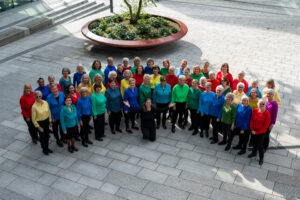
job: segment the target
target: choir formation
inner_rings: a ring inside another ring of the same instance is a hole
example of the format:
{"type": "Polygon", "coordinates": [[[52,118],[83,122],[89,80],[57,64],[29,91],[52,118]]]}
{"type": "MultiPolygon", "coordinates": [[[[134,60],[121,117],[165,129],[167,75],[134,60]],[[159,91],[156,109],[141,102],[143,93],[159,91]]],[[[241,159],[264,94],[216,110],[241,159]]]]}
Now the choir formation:
{"type": "Polygon", "coordinates": [[[177,75],[174,68],[167,59],[163,59],[162,68],[155,64],[152,58],[147,59],[145,68],[141,64],[141,60],[138,56],[133,60],[134,65],[130,67],[128,58],[123,58],[123,63],[116,66],[115,68],[113,58],[109,57],[103,73],[101,63],[98,59],[93,62],[91,71],[86,73],[83,66],[79,64],[73,78],[73,82],[68,68],[63,68],[61,80],[57,84],[53,75],[48,76],[49,84],[45,85],[44,78],[39,78],[37,82],[38,86],[33,92],[30,84],[25,84],[23,94],[20,101],[23,116],[34,144],[39,140],[44,154],[48,155],[53,152],[48,147],[50,132],[53,132],[58,147],[63,147],[64,142],[68,144],[68,150],[72,153],[79,150],[75,147],[75,140],[80,141],[85,148],[94,143],[88,138],[93,128],[96,140],[104,141],[105,113],[108,114],[109,126],[112,134],[121,133],[120,123],[123,115],[125,119],[126,132],[132,134],[132,129],[139,130],[135,120],[140,117],[140,127],[144,138],[154,142],[156,138],[156,129],[162,128],[167,129],[166,120],[171,119],[171,133],[175,133],[176,122],[181,129],[185,129],[190,114],[190,126],[188,130],[193,131],[192,136],[199,133],[200,137],[209,137],[209,129],[212,124],[211,144],[225,145],[225,151],[230,150],[232,141],[235,135],[239,135],[239,142],[233,149],[239,150],[238,155],[246,153],[247,147],[252,148],[252,153],[248,157],[256,157],[257,151],[259,152],[259,165],[263,164],[264,152],[268,149],[270,133],[276,121],[280,99],[273,79],[267,80],[265,87],[261,92],[258,87],[258,81],[253,81],[250,86],[245,79],[245,72],[241,71],[235,80],[229,71],[229,65],[225,62],[218,73],[211,71],[209,62],[204,62],[202,68],[198,65],[191,69],[187,67],[187,61],[183,59],[177,75]],[[93,127],[89,124],[92,119],[93,127]],[[218,141],[221,136],[222,141],[218,141]]]}

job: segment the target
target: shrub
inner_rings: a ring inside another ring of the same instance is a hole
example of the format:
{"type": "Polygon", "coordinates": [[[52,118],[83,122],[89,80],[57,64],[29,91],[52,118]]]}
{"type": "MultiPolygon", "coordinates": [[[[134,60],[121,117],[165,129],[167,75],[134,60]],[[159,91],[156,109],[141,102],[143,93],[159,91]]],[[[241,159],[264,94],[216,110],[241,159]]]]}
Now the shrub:
{"type": "Polygon", "coordinates": [[[90,30],[91,29],[94,29],[99,26],[99,22],[97,21],[94,22],[89,25],[90,30]]]}
{"type": "Polygon", "coordinates": [[[105,23],[101,24],[100,23],[99,28],[103,31],[105,31],[107,28],[107,24],[105,23]]]}
{"type": "Polygon", "coordinates": [[[136,34],[134,32],[128,31],[127,31],[124,37],[125,40],[135,40],[136,34]]]}
{"type": "Polygon", "coordinates": [[[158,38],[159,36],[158,32],[156,31],[151,31],[149,34],[150,38],[158,38]]]}
{"type": "Polygon", "coordinates": [[[107,24],[115,22],[114,21],[114,17],[107,17],[106,19],[105,17],[105,21],[107,24]]]}
{"type": "Polygon", "coordinates": [[[150,32],[151,26],[148,25],[144,23],[142,23],[137,26],[137,30],[139,34],[148,34],[150,32]]]}
{"type": "Polygon", "coordinates": [[[139,17],[139,19],[148,19],[153,16],[149,14],[141,14],[139,17]]]}
{"type": "Polygon", "coordinates": [[[156,27],[154,28],[158,28],[162,26],[162,25],[161,21],[153,17],[151,19],[150,17],[150,22],[151,26],[156,27]]]}
{"type": "Polygon", "coordinates": [[[171,34],[169,30],[166,28],[160,28],[159,31],[160,35],[164,37],[169,36],[171,34]]]}
{"type": "Polygon", "coordinates": [[[128,27],[122,24],[118,24],[111,28],[113,34],[118,37],[122,39],[125,39],[126,37],[126,32],[128,31],[128,27]]]}
{"type": "Polygon", "coordinates": [[[178,31],[178,29],[174,27],[171,29],[172,34],[173,33],[177,33],[178,31]]]}
{"type": "Polygon", "coordinates": [[[112,39],[116,39],[120,40],[121,38],[118,37],[112,32],[108,34],[108,37],[112,39]]]}
{"type": "Polygon", "coordinates": [[[115,23],[119,23],[123,21],[124,20],[122,16],[120,15],[115,15],[114,17],[113,15],[113,20],[115,23]]]}
{"type": "Polygon", "coordinates": [[[157,19],[162,25],[167,26],[169,25],[169,21],[168,21],[161,17],[157,17],[157,19]]]}

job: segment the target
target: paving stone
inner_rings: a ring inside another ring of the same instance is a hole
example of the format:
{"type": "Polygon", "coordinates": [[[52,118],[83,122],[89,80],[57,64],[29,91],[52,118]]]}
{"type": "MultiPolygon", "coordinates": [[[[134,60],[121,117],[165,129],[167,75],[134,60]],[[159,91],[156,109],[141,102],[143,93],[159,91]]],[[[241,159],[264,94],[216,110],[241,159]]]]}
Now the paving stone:
{"type": "Polygon", "coordinates": [[[90,176],[88,177],[94,178],[98,180],[103,180],[105,176],[109,173],[110,170],[106,168],[86,162],[82,161],[77,161],[68,169],[74,172],[78,173],[85,176],[90,176]]]}
{"type": "Polygon", "coordinates": [[[119,159],[117,160],[125,161],[130,158],[129,157],[129,156],[124,154],[112,151],[110,151],[107,153],[107,157],[114,159],[119,159]]]}
{"type": "Polygon", "coordinates": [[[238,186],[239,185],[235,185],[228,183],[223,182],[220,188],[220,190],[225,191],[232,193],[233,193],[247,197],[255,199],[262,200],[264,199],[265,193],[257,191],[258,190],[247,189],[249,188],[238,186]]]}
{"type": "Polygon", "coordinates": [[[0,187],[0,198],[3,200],[30,200],[32,199],[24,196],[11,191],[5,188],[0,187]]]}
{"type": "Polygon", "coordinates": [[[193,181],[205,185],[217,188],[219,188],[222,182],[218,180],[216,180],[212,178],[210,178],[197,174],[185,171],[182,171],[181,175],[180,173],[180,178],[193,181]]]}
{"type": "Polygon", "coordinates": [[[146,185],[147,183],[147,181],[136,177],[131,175],[120,172],[115,171],[111,171],[106,177],[104,180],[104,181],[112,184],[117,185],[123,188],[124,188],[137,192],[141,192],[146,185]]]}
{"type": "Polygon", "coordinates": [[[77,159],[70,157],[66,157],[58,166],[59,168],[63,168],[66,169],[72,165],[77,159]]]}
{"type": "Polygon", "coordinates": [[[159,165],[156,170],[156,171],[161,172],[168,175],[174,176],[176,177],[180,175],[181,171],[182,170],[180,170],[170,167],[162,165],[159,165]]]}
{"type": "Polygon", "coordinates": [[[121,141],[123,141],[130,144],[137,145],[141,142],[141,138],[139,137],[134,136],[130,135],[124,135],[121,137],[121,141]]]}
{"type": "Polygon", "coordinates": [[[30,167],[25,166],[25,165],[20,164],[16,166],[11,172],[19,176],[23,176],[22,177],[30,179],[34,181],[38,180],[43,174],[41,171],[34,169],[30,167]]]}
{"type": "Polygon", "coordinates": [[[154,170],[158,167],[158,164],[156,163],[144,160],[141,160],[138,164],[138,166],[144,167],[149,169],[154,170]]]}
{"type": "Polygon", "coordinates": [[[286,199],[278,196],[267,194],[265,196],[265,200],[284,200],[286,199]]]}
{"type": "Polygon", "coordinates": [[[198,195],[192,194],[190,194],[187,200],[207,200],[207,197],[203,197],[198,195]]]}
{"type": "Polygon", "coordinates": [[[237,171],[235,170],[223,169],[219,168],[217,172],[215,178],[217,180],[223,181],[224,182],[231,183],[233,184],[237,174],[237,171]]]}
{"type": "Polygon", "coordinates": [[[17,162],[7,159],[5,161],[0,164],[0,169],[7,171],[9,171],[16,167],[18,164],[17,162]]]}
{"type": "Polygon", "coordinates": [[[81,195],[84,199],[89,200],[125,200],[124,198],[118,197],[114,195],[110,194],[100,190],[89,188],[87,190],[86,189],[82,195],[81,195]]]}
{"type": "Polygon", "coordinates": [[[270,171],[268,174],[267,179],[267,180],[275,182],[280,183],[287,185],[298,187],[300,187],[300,178],[296,176],[292,176],[277,172],[270,171]]]}
{"type": "Polygon", "coordinates": [[[101,181],[96,180],[85,176],[81,176],[77,182],[83,185],[85,185],[92,188],[96,188],[99,189],[103,184],[103,182],[101,181]]]}
{"type": "Polygon", "coordinates": [[[118,191],[119,187],[118,186],[107,183],[105,183],[101,188],[102,191],[112,194],[114,194],[118,191]]]}
{"type": "Polygon", "coordinates": [[[268,174],[268,170],[267,170],[260,168],[249,166],[245,166],[242,172],[242,173],[247,175],[250,176],[262,179],[266,179],[266,178],[268,174]]]}
{"type": "Polygon", "coordinates": [[[52,189],[48,194],[43,197],[43,200],[61,199],[66,200],[80,200],[80,198],[68,193],[64,192],[60,190],[52,189]]]}
{"type": "Polygon", "coordinates": [[[120,188],[116,194],[118,196],[125,198],[129,200],[155,200],[157,200],[153,198],[145,195],[143,195],[139,193],[134,192],[130,190],[122,188],[120,188]]]}
{"type": "Polygon", "coordinates": [[[80,196],[80,195],[86,188],[86,186],[79,184],[69,180],[62,178],[58,178],[52,185],[52,187],[58,190],[60,190],[66,192],[75,196],[80,196]]]}
{"type": "Polygon", "coordinates": [[[92,147],[88,149],[89,151],[100,155],[105,156],[109,150],[105,148],[96,146],[92,146],[92,147]]]}
{"type": "Polygon", "coordinates": [[[160,157],[161,153],[154,151],[142,148],[142,147],[132,145],[128,145],[124,151],[123,152],[123,153],[140,158],[150,161],[155,162],[160,157]]]}
{"type": "Polygon", "coordinates": [[[216,155],[217,158],[219,158],[230,161],[234,161],[235,157],[235,156],[226,152],[220,151],[218,151],[216,155]]]}
{"type": "Polygon", "coordinates": [[[209,165],[214,166],[217,160],[217,158],[212,156],[210,156],[203,154],[200,159],[199,162],[205,164],[209,165]]]}
{"type": "Polygon", "coordinates": [[[209,149],[201,146],[196,146],[194,150],[194,151],[204,154],[212,156],[215,156],[216,155],[216,151],[214,150],[209,149]]]}
{"type": "Polygon", "coordinates": [[[195,147],[195,145],[184,142],[179,141],[176,145],[176,147],[188,150],[193,150],[195,147]]]}
{"type": "Polygon", "coordinates": [[[42,184],[47,185],[49,186],[53,184],[54,182],[58,177],[51,174],[45,173],[36,181],[42,184]]]}
{"type": "Polygon", "coordinates": [[[143,194],[145,194],[161,200],[179,200],[186,199],[188,196],[189,194],[190,193],[179,190],[177,190],[171,187],[166,186],[156,183],[150,182],[145,188],[143,191],[143,194]]]}
{"type": "Polygon", "coordinates": [[[16,161],[21,158],[21,155],[18,154],[11,151],[7,151],[4,155],[3,153],[3,157],[11,160],[16,161]]]}
{"type": "Polygon", "coordinates": [[[197,161],[200,159],[201,156],[202,155],[196,152],[191,151],[182,149],[182,150],[179,151],[177,155],[177,156],[188,159],[192,160],[197,161]]]}
{"type": "Polygon", "coordinates": [[[139,160],[141,159],[131,156],[133,157],[131,157],[126,161],[132,164],[136,164],[141,161],[139,160]]]}
{"type": "Polygon", "coordinates": [[[15,152],[19,152],[21,151],[29,145],[30,144],[17,140],[15,141],[5,148],[8,150],[15,152]]]}
{"type": "Polygon", "coordinates": [[[172,167],[176,166],[177,162],[178,164],[179,159],[178,157],[171,155],[167,154],[163,154],[159,159],[157,162],[160,164],[166,165],[172,167]]]}
{"type": "Polygon", "coordinates": [[[262,192],[263,192],[267,193],[272,194],[272,191],[274,186],[274,182],[266,180],[260,179],[255,178],[244,175],[243,177],[241,176],[237,176],[235,180],[234,184],[245,187],[262,192]]]}
{"type": "Polygon", "coordinates": [[[213,188],[205,185],[199,184],[201,183],[191,181],[189,180],[183,179],[176,177],[169,176],[165,183],[165,185],[189,192],[207,197],[209,197],[211,193],[213,190],[213,188]]]}
{"type": "Polygon", "coordinates": [[[16,178],[12,183],[7,186],[7,189],[30,198],[35,199],[42,199],[50,190],[50,188],[41,184],[39,184],[24,178],[16,178]]]}
{"type": "Polygon", "coordinates": [[[215,165],[217,167],[223,168],[226,169],[236,169],[240,171],[243,169],[243,165],[229,161],[221,159],[218,159],[215,165]]]}
{"type": "Polygon", "coordinates": [[[248,198],[240,195],[234,194],[230,192],[226,192],[221,190],[215,189],[214,190],[210,198],[216,200],[233,200],[231,199],[238,200],[251,200],[251,198],[248,198]]]}
{"type": "Polygon", "coordinates": [[[176,147],[171,146],[164,144],[160,144],[156,150],[160,152],[167,153],[167,154],[176,155],[179,151],[180,149],[176,147]]]}
{"type": "Polygon", "coordinates": [[[284,156],[277,155],[273,154],[269,154],[265,156],[264,159],[265,162],[270,163],[275,165],[279,165],[285,167],[290,168],[292,163],[292,159],[288,157],[284,156]]]}
{"type": "Polygon", "coordinates": [[[292,163],[292,167],[293,169],[300,170],[300,159],[293,159],[292,163]]]}
{"type": "Polygon", "coordinates": [[[57,176],[70,180],[74,182],[76,182],[81,176],[81,174],[76,173],[65,169],[61,169],[57,174],[57,176]]]}
{"type": "Polygon", "coordinates": [[[178,141],[171,139],[163,137],[159,137],[159,142],[163,144],[166,144],[171,146],[175,146],[178,142],[178,141]]]}
{"type": "Polygon", "coordinates": [[[281,197],[285,199],[297,199],[300,195],[300,188],[298,187],[289,186],[284,184],[278,183],[276,183],[274,187],[274,191],[273,194],[274,194],[281,197]]]}
{"type": "Polygon", "coordinates": [[[39,162],[37,166],[35,166],[35,168],[41,171],[42,171],[52,174],[57,174],[59,170],[60,170],[62,169],[55,166],[39,162]]]}
{"type": "Polygon", "coordinates": [[[129,144],[120,141],[114,140],[113,140],[105,147],[113,151],[120,152],[122,152],[128,145],[129,144]]]}
{"type": "Polygon", "coordinates": [[[0,188],[4,188],[5,187],[8,185],[17,178],[17,176],[11,173],[10,173],[3,171],[1,172],[0,173],[0,188]]]}
{"type": "Polygon", "coordinates": [[[292,169],[279,166],[278,165],[278,169],[277,172],[292,176],[294,175],[294,170],[292,169]]]}
{"type": "Polygon", "coordinates": [[[121,172],[127,173],[133,175],[137,175],[141,169],[142,168],[128,163],[116,160],[115,160],[107,167],[121,172]]]}
{"type": "Polygon", "coordinates": [[[185,159],[181,159],[176,167],[176,168],[190,172],[200,175],[210,178],[213,178],[215,175],[217,171],[217,168],[203,164],[193,161],[185,159]]]}
{"type": "Polygon", "coordinates": [[[112,161],[112,159],[102,156],[98,155],[94,154],[96,155],[92,155],[89,159],[88,161],[95,164],[105,167],[107,167],[112,161]]]}
{"type": "Polygon", "coordinates": [[[168,176],[165,174],[160,173],[149,169],[143,168],[138,174],[137,176],[141,178],[149,180],[155,182],[162,184],[164,183],[168,176]]]}

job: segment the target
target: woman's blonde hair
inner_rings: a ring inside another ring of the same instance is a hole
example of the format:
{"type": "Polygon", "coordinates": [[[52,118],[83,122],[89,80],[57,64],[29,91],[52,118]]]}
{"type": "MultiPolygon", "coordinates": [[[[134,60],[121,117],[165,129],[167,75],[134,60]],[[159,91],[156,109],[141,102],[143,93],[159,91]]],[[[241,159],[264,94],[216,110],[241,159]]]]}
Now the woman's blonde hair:
{"type": "Polygon", "coordinates": [[[29,83],[25,84],[24,83],[23,94],[25,94],[25,90],[27,87],[31,87],[30,88],[32,92],[32,88],[31,84],[27,84],[29,83]]]}
{"type": "Polygon", "coordinates": [[[79,83],[83,85],[83,78],[86,77],[88,78],[88,84],[87,82],[88,87],[91,87],[91,80],[88,74],[83,74],[82,78],[81,79],[81,83],[79,83]]]}

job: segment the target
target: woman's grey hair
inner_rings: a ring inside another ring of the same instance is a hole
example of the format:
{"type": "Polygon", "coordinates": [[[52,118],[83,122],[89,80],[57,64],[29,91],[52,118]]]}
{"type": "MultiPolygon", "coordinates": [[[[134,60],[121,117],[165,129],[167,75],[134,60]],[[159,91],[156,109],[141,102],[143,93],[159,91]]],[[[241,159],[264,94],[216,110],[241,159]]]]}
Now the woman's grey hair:
{"type": "Polygon", "coordinates": [[[268,89],[267,88],[266,93],[270,93],[270,94],[274,95],[274,90],[272,89],[268,89]]]}
{"type": "Polygon", "coordinates": [[[147,78],[151,79],[151,76],[149,74],[145,74],[143,78],[144,81],[146,78],[147,78]]]}
{"type": "Polygon", "coordinates": [[[243,95],[241,98],[241,100],[247,100],[249,103],[249,97],[247,95],[243,95]]]}
{"type": "Polygon", "coordinates": [[[86,91],[88,94],[89,91],[87,87],[81,87],[79,91],[80,96],[82,96],[82,93],[86,91]]]}
{"type": "Polygon", "coordinates": [[[223,92],[224,88],[222,85],[218,85],[216,88],[216,92],[218,90],[222,90],[223,92]]]}
{"type": "Polygon", "coordinates": [[[176,68],[174,66],[170,66],[169,68],[169,72],[170,70],[174,70],[174,72],[176,68]]]}
{"type": "Polygon", "coordinates": [[[230,92],[226,94],[225,98],[231,98],[233,101],[234,97],[234,94],[230,92]]]}
{"type": "Polygon", "coordinates": [[[215,72],[214,71],[210,71],[209,74],[210,75],[214,74],[215,76],[215,72]]]}
{"type": "Polygon", "coordinates": [[[117,77],[117,73],[114,71],[110,71],[108,75],[108,78],[109,80],[114,73],[117,77]]]}
{"type": "Polygon", "coordinates": [[[241,82],[237,84],[237,88],[241,87],[244,88],[245,88],[245,87],[244,83],[241,82]]]}
{"type": "Polygon", "coordinates": [[[35,100],[40,93],[42,96],[42,92],[40,91],[36,91],[35,90],[34,95],[35,100]]]}
{"type": "Polygon", "coordinates": [[[122,62],[126,61],[129,62],[129,58],[125,57],[122,59],[122,62]]]}
{"type": "Polygon", "coordinates": [[[132,77],[132,73],[131,70],[125,70],[124,73],[124,77],[125,75],[125,74],[129,73],[130,77],[132,77]]]}
{"type": "Polygon", "coordinates": [[[257,104],[259,108],[260,103],[264,103],[264,106],[266,106],[266,102],[265,99],[259,99],[258,103],[257,104]]]}
{"type": "Polygon", "coordinates": [[[137,60],[141,62],[141,61],[140,57],[135,57],[133,61],[134,62],[138,61],[137,60]]]}
{"type": "Polygon", "coordinates": [[[205,78],[204,76],[200,78],[200,84],[202,80],[206,80],[204,81],[207,82],[206,76],[205,78]]]}

